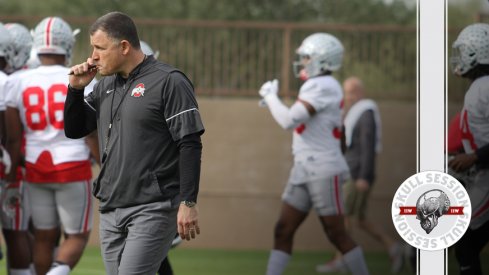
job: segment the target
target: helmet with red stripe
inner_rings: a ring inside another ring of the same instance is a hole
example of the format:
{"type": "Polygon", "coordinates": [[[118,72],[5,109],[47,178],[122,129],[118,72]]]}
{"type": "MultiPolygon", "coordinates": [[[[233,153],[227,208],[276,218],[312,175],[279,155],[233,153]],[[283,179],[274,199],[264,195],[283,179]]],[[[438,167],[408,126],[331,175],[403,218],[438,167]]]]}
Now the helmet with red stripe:
{"type": "Polygon", "coordinates": [[[30,56],[30,52],[32,47],[32,37],[28,29],[24,26],[18,23],[11,23],[4,25],[8,30],[13,38],[14,54],[10,64],[13,70],[18,70],[22,68],[26,63],[30,56]]]}
{"type": "Polygon", "coordinates": [[[33,48],[39,55],[46,54],[50,54],[65,55],[67,60],[67,65],[71,57],[75,39],[75,35],[69,24],[59,17],[47,17],[40,22],[36,27],[33,34],[33,48]]]}

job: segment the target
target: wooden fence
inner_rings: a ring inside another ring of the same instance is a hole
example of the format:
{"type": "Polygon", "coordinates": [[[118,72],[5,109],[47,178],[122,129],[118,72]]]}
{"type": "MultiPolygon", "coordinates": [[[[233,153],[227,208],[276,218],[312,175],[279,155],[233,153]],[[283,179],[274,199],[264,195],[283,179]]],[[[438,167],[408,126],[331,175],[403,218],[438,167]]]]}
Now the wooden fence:
{"type": "MultiPolygon", "coordinates": [[[[275,78],[279,79],[281,94],[287,97],[294,97],[300,84],[292,72],[292,62],[296,59],[295,50],[306,36],[315,32],[327,32],[339,37],[345,48],[343,67],[336,75],[340,81],[351,75],[356,75],[362,78],[368,88],[369,96],[377,99],[414,100],[416,96],[416,27],[385,25],[356,25],[231,21],[202,21],[146,19],[136,18],[141,39],[146,41],[155,50],[160,52],[159,59],[181,69],[193,80],[198,95],[223,96],[256,96],[259,88],[264,81],[275,78]]],[[[82,32],[78,35],[73,61],[78,62],[86,59],[91,53],[89,42],[88,28],[95,18],[79,17],[64,18],[71,24],[73,29],[80,28],[82,32]]],[[[2,22],[20,22],[33,29],[42,17],[10,16],[0,16],[2,22]]],[[[454,91],[454,100],[460,99],[467,84],[462,80],[455,78],[448,72],[449,89],[454,91]]],[[[449,35],[449,45],[459,30],[450,30],[449,35]]]]}

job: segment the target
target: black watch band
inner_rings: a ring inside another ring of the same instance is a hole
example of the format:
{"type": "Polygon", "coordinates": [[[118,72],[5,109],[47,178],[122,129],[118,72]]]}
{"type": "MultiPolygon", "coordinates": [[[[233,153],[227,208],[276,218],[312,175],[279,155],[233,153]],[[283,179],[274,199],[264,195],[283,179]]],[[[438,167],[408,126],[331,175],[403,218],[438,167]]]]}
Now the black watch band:
{"type": "Polygon", "coordinates": [[[184,200],[186,201],[181,201],[181,205],[182,204],[190,208],[191,208],[196,206],[196,202],[190,201],[188,201],[184,200]]]}

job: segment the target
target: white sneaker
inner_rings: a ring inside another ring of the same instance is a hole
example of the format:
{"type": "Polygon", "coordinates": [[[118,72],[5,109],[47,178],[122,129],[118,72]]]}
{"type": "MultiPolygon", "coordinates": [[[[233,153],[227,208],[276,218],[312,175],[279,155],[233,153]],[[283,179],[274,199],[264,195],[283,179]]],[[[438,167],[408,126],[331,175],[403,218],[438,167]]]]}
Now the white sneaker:
{"type": "Polygon", "coordinates": [[[400,272],[403,266],[404,262],[404,253],[403,248],[399,242],[394,243],[389,250],[389,254],[391,262],[391,273],[395,274],[400,272]]]}
{"type": "Polygon", "coordinates": [[[317,265],[316,268],[316,272],[321,273],[331,273],[336,272],[345,273],[347,272],[347,268],[346,267],[341,259],[334,259],[324,264],[317,265]]]}

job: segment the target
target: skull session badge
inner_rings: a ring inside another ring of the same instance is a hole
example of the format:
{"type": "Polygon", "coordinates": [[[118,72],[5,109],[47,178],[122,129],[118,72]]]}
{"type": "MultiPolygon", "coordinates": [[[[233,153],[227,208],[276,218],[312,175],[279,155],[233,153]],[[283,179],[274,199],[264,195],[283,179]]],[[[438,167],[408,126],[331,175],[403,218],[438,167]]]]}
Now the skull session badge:
{"type": "Polygon", "coordinates": [[[398,233],[409,244],[419,249],[432,251],[444,249],[456,243],[463,235],[468,228],[470,222],[471,212],[471,206],[469,197],[464,187],[455,178],[448,174],[436,171],[424,171],[410,177],[400,185],[394,197],[391,210],[393,222],[398,233]]]}
{"type": "Polygon", "coordinates": [[[447,213],[449,209],[450,205],[450,201],[447,195],[441,190],[435,189],[436,190],[431,190],[424,193],[418,198],[416,205],[416,214],[421,226],[425,231],[428,234],[437,226],[438,222],[438,218],[447,213]]]}

